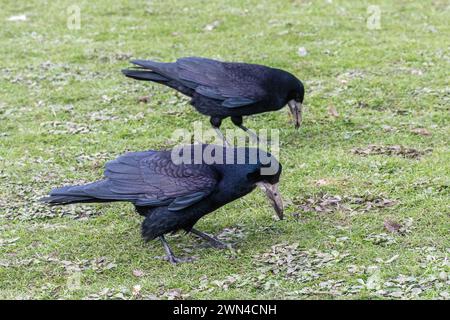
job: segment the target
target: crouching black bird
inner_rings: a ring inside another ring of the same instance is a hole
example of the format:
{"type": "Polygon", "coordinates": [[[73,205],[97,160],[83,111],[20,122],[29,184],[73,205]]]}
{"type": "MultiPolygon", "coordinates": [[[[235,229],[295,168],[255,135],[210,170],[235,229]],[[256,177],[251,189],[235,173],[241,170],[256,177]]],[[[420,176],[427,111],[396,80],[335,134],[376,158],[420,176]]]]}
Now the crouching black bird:
{"type": "Polygon", "coordinates": [[[243,116],[278,110],[282,108],[287,104],[295,119],[295,127],[299,129],[302,119],[302,105],[304,97],[304,87],[301,81],[286,71],[255,64],[223,62],[210,59],[195,57],[179,58],[175,63],[164,63],[147,60],[136,60],[130,61],[138,67],[122,70],[123,74],[134,79],[151,81],[163,84],[176,90],[192,98],[190,103],[201,113],[210,117],[210,122],[222,138],[224,138],[219,129],[223,119],[229,117],[235,125],[248,132],[248,128],[243,125],[243,116]]]}
{"type": "Polygon", "coordinates": [[[163,245],[169,261],[175,263],[183,260],[175,257],[164,237],[166,233],[182,230],[192,233],[208,241],[215,247],[228,247],[217,239],[193,228],[200,218],[224,205],[248,194],[258,185],[264,190],[281,220],[283,216],[283,206],[278,187],[281,171],[281,166],[271,154],[259,149],[245,148],[225,148],[221,146],[199,144],[181,147],[166,151],[157,151],[133,152],[125,154],[106,164],[105,177],[101,180],[80,186],[69,186],[53,189],[48,197],[41,200],[52,205],[60,205],[76,203],[124,201],[133,203],[138,213],[145,216],[142,226],[142,235],[146,241],[159,238],[163,245]]]}

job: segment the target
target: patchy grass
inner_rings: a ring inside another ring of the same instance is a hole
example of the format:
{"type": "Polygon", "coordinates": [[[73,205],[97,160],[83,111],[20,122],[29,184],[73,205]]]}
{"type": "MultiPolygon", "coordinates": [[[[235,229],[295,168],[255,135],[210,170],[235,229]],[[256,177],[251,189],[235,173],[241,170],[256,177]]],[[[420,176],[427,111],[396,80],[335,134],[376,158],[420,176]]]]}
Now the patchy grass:
{"type": "Polygon", "coordinates": [[[81,29],[67,29],[67,9],[74,1],[26,2],[8,1],[2,4],[0,39],[0,298],[170,298],[265,298],[269,299],[370,298],[400,298],[449,299],[449,249],[450,245],[448,124],[449,116],[449,9],[447,1],[251,1],[150,1],[76,1],[81,10],[81,29]],[[140,218],[127,203],[48,208],[35,201],[55,186],[90,181],[101,176],[104,163],[125,151],[169,147],[171,134],[177,128],[191,128],[192,121],[201,120],[206,127],[209,121],[195,112],[186,99],[163,87],[125,79],[120,72],[132,57],[168,60],[193,55],[265,64],[290,70],[306,83],[306,109],[304,125],[297,133],[288,121],[287,110],[255,116],[246,121],[250,128],[281,128],[281,160],[285,168],[281,188],[287,207],[287,220],[276,222],[261,192],[255,192],[200,220],[199,228],[236,244],[236,251],[215,251],[188,235],[177,234],[168,238],[178,254],[196,254],[197,262],[174,266],[153,257],[164,254],[159,242],[145,243],[140,239],[140,218]],[[366,25],[368,4],[378,5],[381,11],[381,30],[369,30],[366,25]],[[8,21],[11,16],[26,14],[26,21],[8,21]]]}

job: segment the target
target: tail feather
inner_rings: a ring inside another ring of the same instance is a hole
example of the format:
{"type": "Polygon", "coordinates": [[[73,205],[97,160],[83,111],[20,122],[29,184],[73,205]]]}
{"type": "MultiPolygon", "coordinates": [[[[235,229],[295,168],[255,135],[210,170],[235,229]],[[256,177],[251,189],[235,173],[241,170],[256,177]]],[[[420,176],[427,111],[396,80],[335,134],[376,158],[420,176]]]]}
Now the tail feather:
{"type": "Polygon", "coordinates": [[[61,205],[74,203],[78,203],[99,202],[103,202],[106,200],[103,200],[87,197],[65,196],[47,196],[49,197],[44,197],[40,199],[40,201],[51,205],[61,205]]]}
{"type": "Polygon", "coordinates": [[[138,80],[150,81],[162,84],[174,89],[188,96],[192,97],[194,93],[194,90],[197,85],[188,81],[180,79],[178,73],[178,68],[177,63],[165,63],[148,60],[134,60],[130,62],[137,66],[136,68],[122,70],[122,73],[126,76],[138,80]]]}
{"type": "Polygon", "coordinates": [[[178,79],[177,68],[176,63],[167,63],[157,62],[149,60],[133,60],[130,62],[137,66],[135,69],[126,69],[121,71],[128,77],[140,80],[148,80],[158,82],[165,82],[178,79]]]}
{"type": "Polygon", "coordinates": [[[150,70],[163,76],[169,78],[174,79],[178,78],[178,68],[176,63],[171,63],[157,62],[149,60],[133,60],[130,62],[142,69],[150,70]]]}
{"type": "Polygon", "coordinates": [[[136,69],[123,69],[122,72],[125,76],[138,80],[152,81],[160,83],[169,81],[171,80],[159,74],[152,71],[136,69]]]}
{"type": "Polygon", "coordinates": [[[102,190],[104,189],[103,187],[107,182],[106,180],[102,180],[96,182],[84,185],[72,186],[66,186],[58,188],[53,189],[50,193],[48,197],[44,197],[39,200],[42,202],[47,203],[51,205],[61,205],[73,203],[92,202],[103,202],[118,201],[111,197],[103,198],[102,190]],[[89,192],[93,190],[96,192],[89,192]]]}

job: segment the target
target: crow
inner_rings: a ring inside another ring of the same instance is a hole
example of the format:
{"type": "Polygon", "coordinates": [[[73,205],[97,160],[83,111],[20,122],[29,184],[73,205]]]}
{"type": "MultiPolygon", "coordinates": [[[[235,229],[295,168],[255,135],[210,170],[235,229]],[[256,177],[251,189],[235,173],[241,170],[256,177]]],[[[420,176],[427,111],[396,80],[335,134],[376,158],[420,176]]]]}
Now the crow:
{"type": "Polygon", "coordinates": [[[159,237],[165,250],[169,262],[174,263],[190,260],[176,257],[163,236],[168,233],[184,230],[205,239],[215,248],[227,248],[228,246],[214,237],[193,228],[200,218],[235,200],[244,196],[259,186],[264,190],[279,218],[283,219],[283,205],[278,186],[282,168],[276,158],[269,153],[255,148],[226,148],[222,146],[202,144],[178,146],[171,150],[157,151],[153,150],[127,153],[106,164],[103,179],[88,184],[62,187],[51,190],[48,197],[42,198],[41,201],[53,205],[62,205],[80,203],[125,201],[134,204],[136,211],[144,217],[141,231],[145,242],[159,237]]]}
{"type": "Polygon", "coordinates": [[[190,102],[199,112],[210,117],[210,123],[222,139],[223,137],[220,128],[223,119],[230,117],[235,125],[254,136],[256,135],[243,125],[243,116],[278,110],[282,108],[287,104],[295,119],[295,126],[298,130],[302,120],[302,105],[304,98],[304,87],[301,81],[289,72],[261,65],[242,63],[225,62],[199,57],[186,57],[178,59],[175,63],[165,63],[148,60],[131,60],[137,68],[121,70],[125,76],[139,80],[153,81],[170,87],[192,98],[190,102]]]}

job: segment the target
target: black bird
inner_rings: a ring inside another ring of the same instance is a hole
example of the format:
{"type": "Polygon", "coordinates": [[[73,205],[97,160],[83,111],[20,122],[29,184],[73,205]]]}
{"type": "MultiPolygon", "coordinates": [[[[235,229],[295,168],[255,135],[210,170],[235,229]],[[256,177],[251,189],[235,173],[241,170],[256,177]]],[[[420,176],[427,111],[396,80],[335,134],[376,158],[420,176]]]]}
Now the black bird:
{"type": "Polygon", "coordinates": [[[230,117],[233,123],[245,131],[249,131],[243,124],[243,116],[278,110],[282,108],[287,104],[295,119],[295,127],[299,129],[302,119],[302,105],[304,97],[304,87],[301,81],[292,74],[282,70],[255,64],[225,62],[197,57],[187,57],[178,59],[175,63],[165,63],[146,60],[134,60],[130,62],[138,67],[122,70],[123,74],[134,79],[157,82],[172,88],[192,98],[190,103],[201,113],[210,117],[210,123],[222,138],[224,138],[219,129],[223,119],[230,117]]]}
{"type": "Polygon", "coordinates": [[[280,219],[283,219],[283,205],[278,189],[278,184],[281,172],[281,166],[271,154],[259,149],[249,148],[225,148],[221,146],[196,144],[163,151],[130,152],[106,164],[105,177],[101,180],[80,186],[69,186],[53,189],[47,197],[40,200],[53,205],[62,205],[76,203],[124,201],[133,203],[137,212],[145,217],[142,226],[142,236],[147,241],[157,238],[161,240],[169,261],[175,263],[184,260],[174,256],[164,237],[165,234],[179,230],[190,232],[210,242],[214,247],[223,248],[228,246],[211,236],[193,228],[200,218],[224,205],[248,194],[258,185],[264,190],[280,219]]]}

